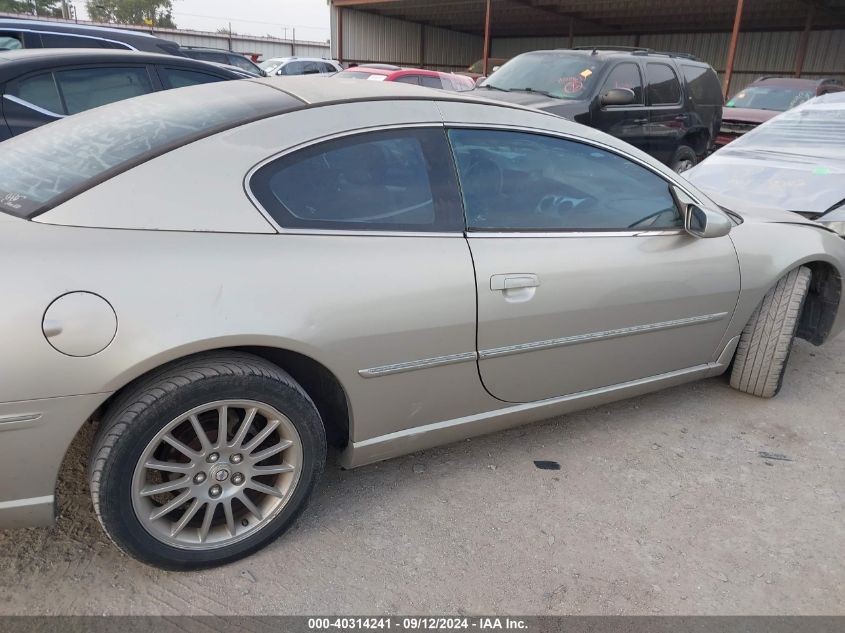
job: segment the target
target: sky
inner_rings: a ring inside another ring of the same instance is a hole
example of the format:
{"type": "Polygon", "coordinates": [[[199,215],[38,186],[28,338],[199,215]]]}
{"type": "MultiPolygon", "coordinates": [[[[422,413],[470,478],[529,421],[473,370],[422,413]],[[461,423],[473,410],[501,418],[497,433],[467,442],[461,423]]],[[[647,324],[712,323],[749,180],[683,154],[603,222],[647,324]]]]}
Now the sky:
{"type": "MultiPolygon", "coordinates": [[[[173,16],[178,27],[206,31],[215,31],[220,28],[227,28],[230,21],[234,32],[255,35],[271,35],[279,37],[292,37],[294,27],[296,39],[326,41],[330,36],[328,0],[173,0],[173,16]]],[[[84,1],[77,0],[73,3],[79,8],[80,17],[84,17],[84,1]]]]}

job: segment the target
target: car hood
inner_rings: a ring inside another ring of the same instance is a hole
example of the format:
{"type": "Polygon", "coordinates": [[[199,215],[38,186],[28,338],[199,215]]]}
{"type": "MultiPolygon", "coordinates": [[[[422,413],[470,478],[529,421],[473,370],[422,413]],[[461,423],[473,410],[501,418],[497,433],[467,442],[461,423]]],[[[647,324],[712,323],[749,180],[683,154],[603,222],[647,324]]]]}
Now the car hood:
{"type": "Polygon", "coordinates": [[[732,121],[750,123],[762,123],[781,113],[777,111],[745,108],[723,107],[722,122],[732,121]]]}
{"type": "Polygon", "coordinates": [[[845,160],[794,155],[773,151],[734,149],[729,145],[683,174],[695,185],[719,203],[718,197],[735,203],[723,206],[740,209],[751,206],[821,215],[845,199],[845,160]]]}

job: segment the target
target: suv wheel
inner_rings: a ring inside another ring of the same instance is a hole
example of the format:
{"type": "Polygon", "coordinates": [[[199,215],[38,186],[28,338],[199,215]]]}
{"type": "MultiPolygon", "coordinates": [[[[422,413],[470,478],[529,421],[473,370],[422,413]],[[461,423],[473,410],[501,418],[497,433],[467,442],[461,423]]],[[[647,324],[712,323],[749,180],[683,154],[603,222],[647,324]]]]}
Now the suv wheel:
{"type": "Polygon", "coordinates": [[[697,157],[693,149],[686,145],[680,145],[676,151],[670,164],[671,169],[677,173],[682,173],[695,166],[698,161],[697,157]]]}
{"type": "Polygon", "coordinates": [[[228,563],[256,551],[284,532],[304,508],[324,465],[326,450],[325,430],[316,407],[299,385],[278,367],[256,356],[235,352],[202,354],[167,366],[130,388],[109,408],[93,447],[90,470],[91,491],[96,514],[113,542],[130,555],[146,563],[168,569],[195,569],[228,563]]]}

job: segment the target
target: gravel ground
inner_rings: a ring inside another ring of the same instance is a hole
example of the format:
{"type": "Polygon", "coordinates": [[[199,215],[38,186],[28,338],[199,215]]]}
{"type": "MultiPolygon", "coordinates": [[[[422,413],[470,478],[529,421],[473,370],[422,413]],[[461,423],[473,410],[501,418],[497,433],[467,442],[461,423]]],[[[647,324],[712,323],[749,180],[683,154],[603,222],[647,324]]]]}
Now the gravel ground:
{"type": "Polygon", "coordinates": [[[315,499],[293,530],[259,554],[226,567],[199,573],[167,573],[143,566],[120,554],[106,539],[95,521],[85,481],[84,449],[75,450],[64,469],[59,492],[62,514],[55,528],[0,532],[0,614],[314,614],[445,613],[460,614],[845,614],[845,520],[845,427],[841,399],[845,386],[845,336],[819,349],[798,341],[782,393],[773,400],[762,400],[732,391],[721,377],[350,471],[329,467],[315,499]],[[534,460],[559,461],[560,470],[538,470],[534,460]],[[786,460],[761,456],[760,451],[786,456],[786,460]]]}

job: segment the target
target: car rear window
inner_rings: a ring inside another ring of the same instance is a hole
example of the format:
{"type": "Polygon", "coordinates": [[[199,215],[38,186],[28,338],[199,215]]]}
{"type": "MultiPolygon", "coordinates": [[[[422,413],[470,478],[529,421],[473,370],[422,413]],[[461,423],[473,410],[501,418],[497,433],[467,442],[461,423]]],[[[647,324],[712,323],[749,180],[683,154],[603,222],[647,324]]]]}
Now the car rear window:
{"type": "Polygon", "coordinates": [[[694,101],[700,105],[723,105],[723,98],[721,88],[717,75],[710,67],[689,65],[683,64],[681,68],[689,87],[690,93],[694,101]]]}
{"type": "Polygon", "coordinates": [[[297,100],[268,86],[244,81],[222,89],[219,85],[207,84],[176,91],[164,91],[94,109],[31,131],[2,143],[0,147],[0,211],[20,217],[31,218],[132,166],[198,139],[241,124],[288,110],[302,104],[297,100]]]}

